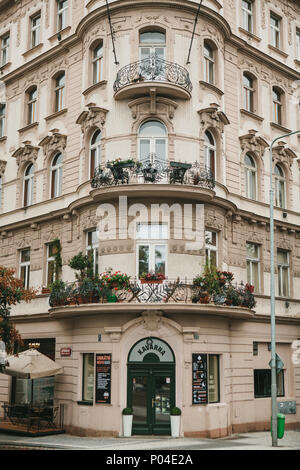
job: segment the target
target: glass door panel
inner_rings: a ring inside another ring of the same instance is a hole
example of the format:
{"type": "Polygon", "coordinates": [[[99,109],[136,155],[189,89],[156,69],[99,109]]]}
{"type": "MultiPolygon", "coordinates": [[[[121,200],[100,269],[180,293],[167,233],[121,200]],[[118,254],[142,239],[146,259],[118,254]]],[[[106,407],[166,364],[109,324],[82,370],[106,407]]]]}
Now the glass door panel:
{"type": "Polygon", "coordinates": [[[154,378],[155,395],[154,400],[154,424],[157,425],[162,424],[169,425],[170,419],[170,405],[171,383],[171,377],[159,376],[154,378]]]}
{"type": "Polygon", "coordinates": [[[147,425],[147,415],[148,415],[147,411],[148,395],[147,397],[148,389],[148,378],[145,374],[144,376],[132,377],[132,397],[133,419],[133,426],[138,425],[147,425]]]}

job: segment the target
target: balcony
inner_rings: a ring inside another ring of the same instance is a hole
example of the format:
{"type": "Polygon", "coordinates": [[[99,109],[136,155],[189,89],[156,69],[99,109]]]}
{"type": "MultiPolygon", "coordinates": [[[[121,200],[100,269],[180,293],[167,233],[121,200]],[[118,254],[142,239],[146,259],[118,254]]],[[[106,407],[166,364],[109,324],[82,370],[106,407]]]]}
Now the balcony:
{"type": "Polygon", "coordinates": [[[137,98],[146,95],[150,95],[150,90],[156,88],[156,93],[167,97],[187,100],[191,98],[192,85],[188,71],[183,67],[177,64],[163,60],[155,55],[151,55],[150,57],[125,66],[118,71],[114,85],[115,99],[117,100],[137,98]]]}

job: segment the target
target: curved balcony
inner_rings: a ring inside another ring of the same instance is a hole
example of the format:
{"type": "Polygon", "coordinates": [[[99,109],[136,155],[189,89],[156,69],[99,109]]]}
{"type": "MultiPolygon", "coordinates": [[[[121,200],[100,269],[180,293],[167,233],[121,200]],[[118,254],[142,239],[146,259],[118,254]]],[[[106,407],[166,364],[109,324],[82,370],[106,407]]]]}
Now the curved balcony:
{"type": "Polygon", "coordinates": [[[163,60],[155,55],[151,55],[150,57],[125,66],[119,70],[114,84],[115,100],[138,98],[138,97],[150,94],[150,89],[154,87],[157,93],[171,98],[188,99],[191,97],[192,85],[188,71],[183,67],[177,64],[163,60]]]}
{"type": "MultiPolygon", "coordinates": [[[[120,191],[128,193],[134,192],[136,196],[148,195],[155,196],[155,194],[171,196],[180,193],[180,197],[192,197],[199,194],[199,189],[201,189],[201,197],[208,201],[212,199],[214,195],[215,179],[210,169],[197,162],[191,163],[185,163],[172,161],[170,162],[158,159],[156,155],[152,154],[142,162],[127,161],[103,164],[96,168],[94,176],[91,181],[91,186],[96,192],[92,194],[96,200],[99,190],[105,190],[106,195],[112,197],[113,193],[120,194],[120,191]],[[107,188],[111,189],[107,194],[107,188]]],[[[100,197],[103,199],[102,191],[100,197]]]]}

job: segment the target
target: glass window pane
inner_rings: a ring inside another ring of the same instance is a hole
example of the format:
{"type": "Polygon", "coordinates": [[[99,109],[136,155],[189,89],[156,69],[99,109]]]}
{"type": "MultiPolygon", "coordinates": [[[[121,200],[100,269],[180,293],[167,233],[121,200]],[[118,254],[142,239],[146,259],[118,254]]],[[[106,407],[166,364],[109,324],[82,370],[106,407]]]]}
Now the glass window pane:
{"type": "Polygon", "coordinates": [[[149,159],[150,151],[150,140],[141,139],[140,142],[140,160],[141,162],[145,161],[149,159]]]}
{"type": "Polygon", "coordinates": [[[143,273],[148,273],[149,271],[149,246],[147,245],[140,245],[138,249],[138,275],[140,278],[143,273]]]}
{"type": "Polygon", "coordinates": [[[143,44],[165,44],[166,39],[165,38],[165,33],[157,31],[146,31],[148,32],[144,32],[140,33],[140,43],[143,44]]]}
{"type": "Polygon", "coordinates": [[[166,253],[166,246],[164,245],[156,245],[155,248],[155,272],[156,274],[160,273],[165,274],[166,253]]]}
{"type": "Polygon", "coordinates": [[[155,150],[156,156],[158,159],[159,160],[166,160],[166,140],[164,139],[156,139],[155,144],[155,150]]]}
{"type": "Polygon", "coordinates": [[[147,376],[143,376],[139,377],[132,377],[132,397],[133,419],[133,424],[147,424],[147,397],[148,391],[147,376]]]}
{"type": "Polygon", "coordinates": [[[157,137],[166,136],[167,134],[165,126],[161,122],[157,121],[147,121],[140,126],[139,132],[139,136],[144,137],[157,137]]]}
{"type": "Polygon", "coordinates": [[[21,262],[29,262],[30,260],[30,249],[26,250],[22,250],[21,253],[21,262]]]}
{"type": "Polygon", "coordinates": [[[278,250],[277,255],[278,264],[282,264],[284,265],[288,264],[288,252],[280,250],[278,250]]]}
{"type": "Polygon", "coordinates": [[[208,370],[208,399],[209,403],[215,403],[220,401],[219,392],[219,356],[217,355],[209,355],[208,357],[209,361],[208,370]]]}
{"type": "Polygon", "coordinates": [[[92,353],[88,353],[83,355],[83,390],[82,399],[85,401],[93,401],[94,381],[94,354],[92,353]]]}
{"type": "Polygon", "coordinates": [[[259,264],[257,263],[253,263],[252,261],[252,281],[251,283],[254,287],[254,292],[257,293],[259,292],[259,264]]]}

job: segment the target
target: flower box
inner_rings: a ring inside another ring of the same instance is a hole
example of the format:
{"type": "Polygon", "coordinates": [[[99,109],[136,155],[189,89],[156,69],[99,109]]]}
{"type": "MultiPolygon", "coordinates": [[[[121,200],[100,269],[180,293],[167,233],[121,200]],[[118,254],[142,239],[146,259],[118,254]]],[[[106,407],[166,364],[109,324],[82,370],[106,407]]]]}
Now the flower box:
{"type": "Polygon", "coordinates": [[[163,282],[162,278],[161,280],[153,280],[141,279],[140,282],[141,280],[141,284],[162,284],[163,282]]]}

